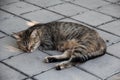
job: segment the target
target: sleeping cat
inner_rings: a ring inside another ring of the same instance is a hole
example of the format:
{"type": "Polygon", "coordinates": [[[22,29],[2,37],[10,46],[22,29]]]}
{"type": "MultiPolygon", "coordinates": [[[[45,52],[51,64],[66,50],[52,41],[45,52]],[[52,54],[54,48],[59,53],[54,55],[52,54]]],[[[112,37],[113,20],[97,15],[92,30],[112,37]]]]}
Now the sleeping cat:
{"type": "Polygon", "coordinates": [[[26,52],[32,52],[39,47],[43,50],[57,50],[63,52],[63,54],[59,55],[49,56],[44,59],[44,62],[49,63],[54,62],[63,61],[55,66],[56,70],[60,70],[65,68],[70,67],[77,64],[77,63],[81,63],[93,58],[95,58],[99,56],[104,55],[106,51],[106,45],[104,41],[95,30],[92,29],[80,24],[69,22],[50,22],[52,23],[40,24],[36,24],[32,26],[26,30],[16,33],[13,36],[16,38],[18,46],[20,49],[26,52]]]}

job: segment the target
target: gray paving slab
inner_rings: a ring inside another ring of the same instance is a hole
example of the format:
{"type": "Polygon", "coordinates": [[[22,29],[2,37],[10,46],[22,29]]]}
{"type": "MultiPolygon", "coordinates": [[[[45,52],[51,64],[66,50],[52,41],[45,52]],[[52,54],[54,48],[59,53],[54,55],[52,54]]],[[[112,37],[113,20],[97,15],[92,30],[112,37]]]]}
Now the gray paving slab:
{"type": "Polygon", "coordinates": [[[71,2],[76,0],[60,0],[66,2],[71,2]]]}
{"type": "Polygon", "coordinates": [[[0,21],[2,21],[10,18],[14,16],[10,14],[2,11],[0,11],[0,21]]]}
{"type": "Polygon", "coordinates": [[[0,38],[6,36],[6,35],[1,32],[0,33],[0,38]]]}
{"type": "Polygon", "coordinates": [[[120,6],[118,5],[113,4],[109,4],[109,5],[104,6],[96,10],[106,14],[119,18],[120,18],[120,13],[119,15],[120,11],[120,6]]]}
{"type": "Polygon", "coordinates": [[[18,72],[12,69],[7,66],[5,66],[5,65],[0,63],[0,80],[20,80],[25,78],[25,76],[18,72]]]}
{"type": "Polygon", "coordinates": [[[114,75],[111,77],[106,80],[120,80],[120,73],[119,73],[115,75],[114,75]]]}
{"type": "Polygon", "coordinates": [[[120,41],[120,37],[115,36],[106,32],[99,30],[95,29],[100,35],[104,40],[106,42],[107,46],[109,46],[119,41],[120,41]]]}
{"type": "Polygon", "coordinates": [[[106,1],[113,2],[111,3],[116,3],[120,1],[120,0],[104,0],[106,1]]]}
{"type": "Polygon", "coordinates": [[[16,42],[13,38],[9,37],[5,37],[5,38],[0,39],[0,60],[6,59],[7,58],[11,56],[17,55],[17,54],[21,53],[17,48],[17,46],[15,42],[16,42]]]}
{"type": "Polygon", "coordinates": [[[103,26],[99,26],[99,28],[100,28],[113,33],[120,36],[120,20],[118,20],[104,25],[103,26]]]}
{"type": "Polygon", "coordinates": [[[17,17],[14,17],[7,19],[3,21],[0,21],[0,26],[1,24],[0,29],[1,30],[8,34],[12,34],[13,32],[17,32],[27,29],[28,27],[25,20],[22,19],[17,17]]]}
{"type": "Polygon", "coordinates": [[[27,80],[34,80],[32,79],[28,78],[30,79],[24,79],[27,80]]]}
{"type": "Polygon", "coordinates": [[[84,7],[86,7],[90,9],[94,9],[105,5],[110,4],[102,0],[73,0],[75,1],[71,1],[74,3],[80,5],[84,7]]]}
{"type": "Polygon", "coordinates": [[[28,53],[27,55],[27,53],[20,55],[8,60],[5,60],[4,62],[18,69],[27,74],[31,76],[42,72],[43,71],[45,71],[55,66],[55,64],[48,64],[43,62],[43,60],[47,55],[48,57],[48,55],[44,53],[37,50],[36,51],[32,53],[28,53]]]}
{"type": "Polygon", "coordinates": [[[111,75],[116,74],[114,73],[120,72],[120,60],[112,56],[106,54],[106,55],[103,56],[92,60],[86,62],[78,66],[98,76],[102,78],[103,79],[104,79],[110,76],[111,75]]]}
{"type": "Polygon", "coordinates": [[[0,0],[0,6],[11,4],[19,1],[20,0],[0,0]]]}
{"type": "Polygon", "coordinates": [[[120,42],[118,43],[108,47],[107,51],[111,54],[112,54],[120,58],[120,42]]]}
{"type": "Polygon", "coordinates": [[[84,26],[91,27],[87,25],[75,20],[68,18],[64,18],[66,19],[57,20],[59,21],[68,22],[72,22],[84,25],[84,26]]]}
{"type": "Polygon", "coordinates": [[[67,69],[61,71],[51,70],[39,75],[34,78],[37,78],[39,80],[101,80],[85,72],[74,67],[71,68],[67,69]]]}
{"type": "Polygon", "coordinates": [[[40,11],[36,11],[28,14],[26,14],[22,16],[33,21],[36,21],[41,23],[45,23],[57,20],[63,18],[63,16],[59,15],[49,11],[45,10],[38,10],[40,11]]]}
{"type": "Polygon", "coordinates": [[[113,20],[112,17],[104,15],[100,13],[92,11],[88,11],[84,13],[83,14],[72,17],[73,18],[80,21],[84,22],[91,25],[96,26],[109,21],[113,20]]]}
{"type": "Polygon", "coordinates": [[[45,8],[48,7],[56,5],[62,3],[62,1],[58,0],[24,0],[26,1],[37,5],[45,8]]]}
{"type": "Polygon", "coordinates": [[[22,2],[16,2],[18,3],[14,3],[9,5],[2,6],[1,8],[8,11],[13,13],[19,15],[23,13],[26,13],[32,11],[42,9],[40,8],[35,6],[22,2]]]}
{"type": "Polygon", "coordinates": [[[48,8],[49,9],[56,12],[60,13],[67,16],[70,16],[78,14],[78,13],[81,14],[86,11],[87,11],[87,9],[80,7],[69,3],[66,3],[52,7],[48,8]]]}
{"type": "Polygon", "coordinates": [[[46,50],[43,52],[45,52],[50,55],[59,55],[63,53],[56,50],[46,50]]]}
{"type": "MultiPolygon", "coordinates": [[[[80,22],[73,20],[69,18],[65,18],[66,19],[57,20],[61,22],[61,21],[64,22],[69,22],[80,23],[80,22]]],[[[81,24],[82,24],[82,23],[81,22],[81,24]]]]}

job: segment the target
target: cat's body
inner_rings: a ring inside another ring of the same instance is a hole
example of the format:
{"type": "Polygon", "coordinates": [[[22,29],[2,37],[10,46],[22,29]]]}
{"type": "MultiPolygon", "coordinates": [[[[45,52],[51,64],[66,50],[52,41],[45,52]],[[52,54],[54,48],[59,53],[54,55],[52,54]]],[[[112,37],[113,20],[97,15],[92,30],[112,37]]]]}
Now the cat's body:
{"type": "Polygon", "coordinates": [[[20,49],[24,50],[22,51],[30,52],[34,51],[36,48],[40,46],[42,50],[43,49],[48,50],[48,49],[51,50],[55,49],[63,52],[63,54],[62,55],[58,55],[46,57],[44,61],[48,63],[53,62],[62,61],[64,62],[59,63],[61,64],[56,65],[56,69],[59,70],[63,68],[69,67],[78,63],[84,62],[90,59],[100,56],[104,54],[106,50],[106,45],[104,41],[95,30],[92,29],[84,26],[80,24],[69,22],[51,22],[53,23],[41,24],[37,24],[24,31],[20,32],[15,35],[13,35],[17,38],[18,42],[17,42],[20,49]],[[67,60],[65,61],[62,60],[67,60]]]}

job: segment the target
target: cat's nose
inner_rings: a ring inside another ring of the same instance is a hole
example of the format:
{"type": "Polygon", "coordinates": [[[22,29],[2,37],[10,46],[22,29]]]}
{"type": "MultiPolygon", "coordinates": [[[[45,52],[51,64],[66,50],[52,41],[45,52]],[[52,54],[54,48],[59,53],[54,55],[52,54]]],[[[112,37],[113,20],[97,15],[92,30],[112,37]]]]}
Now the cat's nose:
{"type": "Polygon", "coordinates": [[[27,50],[26,52],[30,53],[34,51],[32,50],[27,50]]]}
{"type": "Polygon", "coordinates": [[[32,52],[31,49],[32,48],[26,48],[26,52],[32,52]]]}

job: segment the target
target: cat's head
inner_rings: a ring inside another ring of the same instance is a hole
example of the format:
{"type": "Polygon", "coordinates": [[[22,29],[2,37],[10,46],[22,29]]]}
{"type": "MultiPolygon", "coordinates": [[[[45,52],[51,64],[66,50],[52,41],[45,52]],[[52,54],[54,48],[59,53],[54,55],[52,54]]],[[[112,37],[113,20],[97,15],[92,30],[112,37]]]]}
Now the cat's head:
{"type": "Polygon", "coordinates": [[[36,29],[32,31],[27,30],[16,33],[15,32],[13,36],[16,38],[17,42],[18,48],[25,52],[33,52],[37,47],[38,49],[38,47],[40,44],[40,39],[38,38],[40,38],[36,29]]]}

